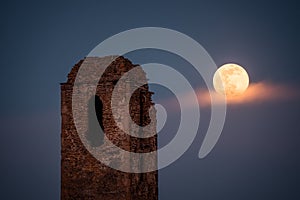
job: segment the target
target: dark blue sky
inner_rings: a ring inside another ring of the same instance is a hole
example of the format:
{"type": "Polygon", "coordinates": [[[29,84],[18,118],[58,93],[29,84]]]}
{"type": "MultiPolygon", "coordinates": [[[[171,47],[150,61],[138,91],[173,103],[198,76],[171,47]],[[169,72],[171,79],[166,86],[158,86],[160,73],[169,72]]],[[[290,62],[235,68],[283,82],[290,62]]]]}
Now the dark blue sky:
{"type": "MultiPolygon", "coordinates": [[[[0,150],[2,158],[0,168],[1,176],[0,183],[1,199],[58,199],[60,184],[60,92],[59,83],[64,82],[71,67],[90,52],[95,46],[108,37],[125,30],[138,27],[153,26],[169,28],[185,33],[203,45],[218,65],[232,61],[242,64],[248,71],[252,82],[268,81],[273,83],[288,85],[299,88],[300,84],[299,74],[300,6],[295,1],[159,1],[34,1],[11,1],[2,4],[0,9],[1,37],[1,77],[0,82],[2,93],[0,103],[1,111],[0,115],[1,131],[0,150]]],[[[159,196],[161,200],[201,199],[210,200],[229,199],[233,200],[300,199],[300,155],[300,110],[299,99],[291,99],[283,101],[272,100],[266,102],[228,107],[227,117],[223,133],[213,152],[206,159],[200,160],[196,157],[204,135],[199,134],[196,140],[184,156],[170,166],[160,171],[159,188],[159,196]]],[[[149,51],[142,54],[128,54],[133,63],[157,62],[171,65],[180,69],[186,64],[169,54],[149,51]]],[[[193,78],[192,83],[197,84],[198,78],[193,78]]],[[[207,123],[204,117],[203,126],[207,123]]]]}

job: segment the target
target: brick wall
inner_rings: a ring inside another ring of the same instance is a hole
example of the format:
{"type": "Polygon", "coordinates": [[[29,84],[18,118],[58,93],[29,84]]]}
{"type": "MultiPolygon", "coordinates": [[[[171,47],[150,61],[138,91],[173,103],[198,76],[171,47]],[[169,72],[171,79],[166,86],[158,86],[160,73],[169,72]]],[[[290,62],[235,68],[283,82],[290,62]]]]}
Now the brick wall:
{"type": "MultiPolygon", "coordinates": [[[[158,199],[157,171],[146,173],[135,174],[122,172],[106,166],[96,159],[85,147],[76,130],[72,112],[81,112],[84,120],[81,121],[84,135],[83,136],[100,157],[103,152],[108,152],[112,149],[105,139],[104,134],[112,143],[125,150],[135,152],[149,152],[157,150],[157,137],[155,136],[148,138],[139,138],[133,137],[125,133],[120,129],[120,125],[126,126],[126,119],[119,119],[123,122],[115,121],[112,115],[111,104],[111,100],[112,92],[116,83],[122,76],[125,73],[137,66],[132,64],[129,60],[122,57],[115,59],[97,80],[99,80],[95,94],[89,96],[83,95],[77,98],[95,98],[95,104],[79,106],[79,110],[72,110],[72,94],[74,87],[75,78],[80,67],[83,63],[95,66],[108,57],[101,58],[93,57],[88,57],[76,64],[69,73],[67,82],[61,84],[61,116],[62,120],[61,135],[61,199],[66,200],[73,199],[126,200],[154,200],[158,199]],[[98,126],[103,128],[105,132],[97,131],[95,133],[95,128],[91,128],[91,120],[88,109],[96,109],[98,126]]],[[[148,85],[144,85],[134,92],[130,99],[130,118],[137,124],[143,126],[148,125],[151,119],[149,109],[153,104],[151,100],[152,93],[149,92],[148,85]]],[[[156,164],[156,157],[151,160],[144,160],[142,159],[133,161],[119,152],[111,152],[111,155],[115,156],[116,165],[130,166],[133,162],[139,162],[139,167],[144,167],[149,163],[156,164]]],[[[140,69],[137,74],[132,79],[146,80],[146,74],[140,69]]],[[[156,130],[155,126],[148,128],[146,132],[141,134],[153,134],[156,130]]],[[[129,81],[122,89],[124,93],[129,87],[133,87],[129,81]]],[[[75,89],[89,89],[82,83],[83,86],[75,89]]],[[[122,102],[122,91],[118,97],[122,102]]],[[[83,102],[94,102],[87,99],[83,102]]],[[[94,73],[90,71],[92,77],[94,73]]]]}

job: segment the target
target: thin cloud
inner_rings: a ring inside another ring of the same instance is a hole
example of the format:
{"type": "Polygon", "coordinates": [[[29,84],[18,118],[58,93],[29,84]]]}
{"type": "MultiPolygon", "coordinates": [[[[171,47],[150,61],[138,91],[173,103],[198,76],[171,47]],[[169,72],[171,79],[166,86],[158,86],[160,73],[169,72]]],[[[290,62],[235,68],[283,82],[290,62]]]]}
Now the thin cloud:
{"type": "MultiPolygon", "coordinates": [[[[240,96],[232,97],[226,97],[226,103],[230,105],[233,104],[250,104],[263,102],[278,101],[282,101],[287,100],[296,99],[300,98],[300,93],[298,89],[290,85],[276,84],[268,82],[260,82],[256,83],[251,83],[245,93],[240,96]]],[[[211,102],[211,96],[215,97],[218,100],[215,102],[222,102],[221,99],[222,97],[214,91],[208,92],[208,90],[200,89],[197,92],[197,96],[200,103],[200,106],[204,107],[206,106],[210,106],[211,102]]]]}
{"type": "MultiPolygon", "coordinates": [[[[261,82],[255,83],[250,84],[248,88],[245,93],[240,96],[232,97],[227,97],[225,102],[223,96],[219,94],[214,91],[210,91],[210,92],[206,89],[200,88],[195,91],[200,107],[211,107],[211,98],[214,98],[216,104],[226,103],[228,105],[256,104],[259,103],[284,101],[296,99],[300,99],[300,91],[297,87],[290,85],[279,84],[275,84],[270,82],[265,82],[261,82]]],[[[185,93],[179,94],[178,97],[182,100],[185,108],[193,108],[195,104],[193,100],[194,96],[191,91],[185,93]]],[[[165,99],[161,104],[167,104],[172,107],[172,110],[175,110],[179,109],[176,99],[172,98],[170,99],[165,99]]]]}

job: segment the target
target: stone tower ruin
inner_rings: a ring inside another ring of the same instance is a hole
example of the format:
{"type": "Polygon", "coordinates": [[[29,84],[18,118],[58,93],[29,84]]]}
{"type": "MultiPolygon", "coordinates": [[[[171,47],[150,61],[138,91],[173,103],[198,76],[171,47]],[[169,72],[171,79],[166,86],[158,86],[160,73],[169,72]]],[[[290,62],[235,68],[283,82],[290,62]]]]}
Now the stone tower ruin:
{"type": "MultiPolygon", "coordinates": [[[[99,81],[97,85],[96,93],[91,97],[95,99],[86,100],[86,102],[91,102],[77,110],[72,110],[72,95],[76,76],[83,63],[96,67],[105,59],[110,59],[107,57],[88,57],[76,64],[68,75],[67,82],[61,84],[61,117],[62,121],[61,128],[61,200],[67,200],[71,199],[110,200],[158,200],[158,176],[157,171],[142,173],[126,173],[109,167],[96,159],[84,145],[82,141],[88,142],[97,155],[101,156],[103,152],[108,152],[112,151],[112,147],[108,144],[107,139],[115,145],[127,151],[139,153],[145,153],[157,151],[157,139],[156,135],[151,137],[145,138],[134,137],[125,133],[120,128],[120,123],[124,123],[124,119],[116,119],[112,116],[111,99],[114,87],[120,78],[128,71],[139,66],[132,64],[129,60],[122,57],[116,58],[107,68],[103,69],[103,73],[101,77],[97,77],[99,81]],[[82,113],[83,117],[82,124],[82,131],[84,135],[79,135],[74,122],[73,113],[82,113]],[[89,109],[94,110],[96,114],[96,123],[93,122],[89,115],[89,109]]],[[[149,116],[156,110],[149,110],[153,104],[151,98],[152,93],[146,84],[136,90],[130,98],[130,103],[129,108],[130,118],[138,125],[142,127],[148,125],[153,118],[149,116]]],[[[126,157],[121,152],[115,151],[110,153],[115,157],[113,164],[117,166],[123,165],[129,167],[134,162],[138,162],[140,167],[144,167],[149,164],[157,165],[157,160],[155,156],[150,160],[138,160],[132,161],[130,157],[126,157]]],[[[146,79],[146,75],[140,68],[139,73],[132,79],[146,79]]],[[[156,133],[156,126],[151,126],[147,132],[141,134],[151,134],[156,133]]],[[[129,80],[122,89],[124,92],[133,86],[129,80]]],[[[119,102],[122,102],[122,96],[119,96],[119,102]]],[[[88,98],[84,95],[77,98],[88,98]]],[[[86,83],[79,83],[83,85],[86,83]]]]}

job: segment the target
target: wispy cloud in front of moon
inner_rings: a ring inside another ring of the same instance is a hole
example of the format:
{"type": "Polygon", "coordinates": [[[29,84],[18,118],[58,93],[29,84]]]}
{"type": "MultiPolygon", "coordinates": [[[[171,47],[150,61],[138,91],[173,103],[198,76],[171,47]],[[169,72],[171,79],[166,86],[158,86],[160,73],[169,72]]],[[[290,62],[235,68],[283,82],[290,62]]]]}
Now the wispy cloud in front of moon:
{"type": "MultiPolygon", "coordinates": [[[[250,84],[247,90],[242,95],[234,97],[227,97],[226,100],[227,104],[231,105],[232,104],[251,104],[267,102],[274,101],[284,101],[294,99],[300,99],[300,91],[295,86],[280,84],[276,84],[268,82],[259,82],[250,84]]],[[[201,107],[210,106],[211,102],[211,96],[215,97],[216,99],[220,98],[220,94],[218,94],[214,91],[209,91],[201,88],[197,90],[197,96],[201,107]]]]}
{"type": "MultiPolygon", "coordinates": [[[[270,82],[266,82],[262,81],[262,82],[253,83],[249,85],[248,89],[242,95],[234,97],[227,97],[226,100],[227,105],[236,105],[251,104],[255,104],[271,102],[276,102],[294,100],[300,100],[300,90],[296,86],[284,84],[275,84],[270,82]]],[[[199,88],[195,91],[200,107],[211,107],[211,98],[215,98],[217,104],[220,103],[224,103],[224,97],[214,91],[209,91],[205,88],[199,88]]],[[[193,97],[191,90],[181,94],[178,96],[185,101],[184,105],[188,105],[188,107],[193,108],[193,104],[191,100],[193,97]]],[[[176,105],[176,99],[170,98],[172,99],[166,99],[161,103],[170,105],[175,110],[180,109],[176,105]]]]}

